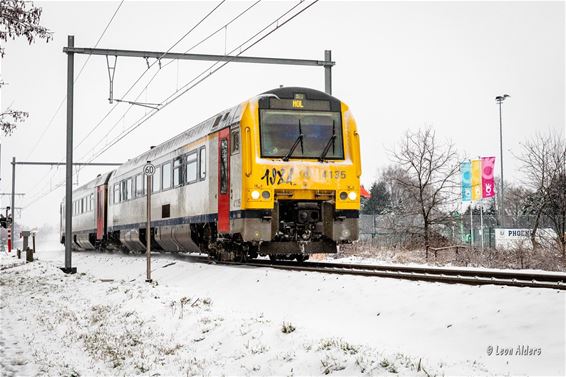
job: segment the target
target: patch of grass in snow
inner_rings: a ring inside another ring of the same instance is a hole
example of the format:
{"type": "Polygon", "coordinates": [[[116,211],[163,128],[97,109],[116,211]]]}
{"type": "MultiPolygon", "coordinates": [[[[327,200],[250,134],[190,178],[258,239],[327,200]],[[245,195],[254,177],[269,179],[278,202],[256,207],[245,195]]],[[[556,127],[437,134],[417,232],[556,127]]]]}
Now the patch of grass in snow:
{"type": "Polygon", "coordinates": [[[252,338],[247,341],[244,345],[245,348],[252,354],[259,354],[267,352],[270,348],[260,342],[254,338],[252,338]]]}
{"type": "Polygon", "coordinates": [[[353,345],[347,342],[342,339],[330,338],[322,339],[319,344],[318,349],[319,351],[324,350],[329,351],[327,350],[337,349],[341,350],[343,353],[353,355],[357,354],[359,350],[359,346],[353,345]]]}
{"type": "Polygon", "coordinates": [[[346,367],[345,363],[342,362],[338,360],[334,357],[330,355],[327,354],[322,360],[321,358],[321,370],[323,374],[327,375],[335,371],[339,371],[345,369],[346,367]]]}
{"type": "Polygon", "coordinates": [[[186,377],[193,376],[202,376],[207,375],[209,374],[205,373],[205,369],[206,361],[201,359],[197,359],[196,357],[191,357],[188,361],[183,367],[184,375],[188,376],[186,377]]]}
{"type": "Polygon", "coordinates": [[[160,354],[167,355],[174,355],[177,351],[183,347],[184,346],[180,344],[176,344],[172,346],[166,345],[157,346],[157,348],[160,354]]]}
{"type": "Polygon", "coordinates": [[[287,334],[294,332],[296,330],[295,325],[294,327],[292,323],[283,322],[281,330],[282,333],[287,334]]]}
{"type": "Polygon", "coordinates": [[[177,310],[179,310],[179,319],[183,319],[184,314],[187,310],[194,309],[202,309],[209,312],[212,304],[212,300],[208,297],[202,298],[198,297],[194,298],[188,297],[182,297],[178,300],[174,300],[169,303],[169,307],[171,308],[173,318],[176,314],[177,310]]]}
{"type": "Polygon", "coordinates": [[[391,373],[398,373],[395,364],[388,360],[389,359],[384,358],[379,364],[381,367],[391,373]]]}
{"type": "MultiPolygon", "coordinates": [[[[395,365],[385,358],[380,361],[379,360],[381,356],[374,350],[366,349],[358,354],[355,361],[355,365],[359,367],[361,373],[369,375],[382,374],[385,372],[394,373],[398,373],[395,365]]],[[[415,374],[415,370],[414,366],[409,358],[405,357],[408,364],[406,365],[407,369],[411,371],[410,375],[411,374],[415,374]]]]}
{"type": "Polygon", "coordinates": [[[295,358],[296,357],[295,352],[291,351],[287,352],[286,352],[279,355],[280,359],[284,361],[289,362],[293,361],[295,358]]]}

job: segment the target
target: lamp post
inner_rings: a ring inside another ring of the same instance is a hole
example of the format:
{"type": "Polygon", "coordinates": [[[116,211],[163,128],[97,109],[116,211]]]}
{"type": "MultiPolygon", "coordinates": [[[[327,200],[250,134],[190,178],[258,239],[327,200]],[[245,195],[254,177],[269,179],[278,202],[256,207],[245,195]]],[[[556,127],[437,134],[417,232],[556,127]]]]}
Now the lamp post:
{"type": "Polygon", "coordinates": [[[499,128],[500,134],[500,155],[501,177],[501,181],[499,193],[500,198],[499,203],[499,207],[500,225],[504,225],[505,222],[504,217],[505,212],[504,211],[504,180],[503,161],[503,157],[502,134],[502,103],[506,98],[511,97],[507,94],[500,96],[496,96],[495,99],[499,106],[500,130],[499,128]]]}

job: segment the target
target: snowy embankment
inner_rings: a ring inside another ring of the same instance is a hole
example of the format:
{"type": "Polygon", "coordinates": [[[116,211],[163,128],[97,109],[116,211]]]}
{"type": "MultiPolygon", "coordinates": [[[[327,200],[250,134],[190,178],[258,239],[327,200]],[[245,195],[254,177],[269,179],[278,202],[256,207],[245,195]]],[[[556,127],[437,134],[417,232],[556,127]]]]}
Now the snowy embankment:
{"type": "Polygon", "coordinates": [[[73,265],[78,266],[78,275],[65,275],[56,268],[63,262],[63,251],[36,252],[37,262],[0,271],[0,282],[2,291],[1,312],[0,366],[6,375],[48,374],[53,375],[110,375],[133,374],[164,375],[217,374],[256,375],[316,375],[328,373],[341,375],[376,374],[519,374],[564,375],[565,293],[552,290],[486,286],[474,287],[352,276],[344,276],[196,263],[188,257],[153,254],[153,284],[145,283],[145,257],[117,254],[73,253],[73,265]],[[516,347],[540,348],[540,355],[517,355],[516,347]],[[512,348],[514,355],[496,355],[503,348],[512,348]]]}

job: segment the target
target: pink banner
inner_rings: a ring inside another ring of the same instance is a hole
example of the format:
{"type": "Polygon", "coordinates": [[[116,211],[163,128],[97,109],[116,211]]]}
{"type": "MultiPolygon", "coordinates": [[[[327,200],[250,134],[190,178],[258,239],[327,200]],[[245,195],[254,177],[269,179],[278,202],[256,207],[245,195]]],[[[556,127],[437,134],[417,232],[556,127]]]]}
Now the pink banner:
{"type": "Polygon", "coordinates": [[[494,173],[495,157],[482,157],[482,197],[484,198],[495,197],[494,182],[494,173]]]}

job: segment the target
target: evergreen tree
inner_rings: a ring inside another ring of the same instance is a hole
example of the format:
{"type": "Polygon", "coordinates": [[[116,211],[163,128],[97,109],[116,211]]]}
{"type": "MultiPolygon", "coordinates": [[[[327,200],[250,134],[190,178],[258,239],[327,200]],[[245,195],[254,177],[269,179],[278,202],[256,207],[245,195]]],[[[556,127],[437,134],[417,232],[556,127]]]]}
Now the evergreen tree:
{"type": "Polygon", "coordinates": [[[391,208],[391,196],[384,181],[380,180],[379,182],[374,182],[371,187],[370,191],[371,197],[367,200],[365,204],[362,212],[366,214],[383,214],[388,213],[391,208]]]}

